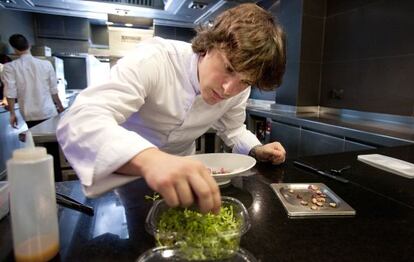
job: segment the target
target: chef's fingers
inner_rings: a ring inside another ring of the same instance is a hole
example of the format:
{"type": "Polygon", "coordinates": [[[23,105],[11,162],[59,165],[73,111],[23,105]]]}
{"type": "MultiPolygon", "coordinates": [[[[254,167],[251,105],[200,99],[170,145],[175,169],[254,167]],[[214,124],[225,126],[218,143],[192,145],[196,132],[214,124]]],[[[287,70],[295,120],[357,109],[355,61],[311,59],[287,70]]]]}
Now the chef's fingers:
{"type": "Polygon", "coordinates": [[[209,186],[213,196],[213,205],[212,212],[216,214],[219,212],[221,204],[221,197],[219,188],[217,183],[211,174],[211,169],[208,169],[207,172],[203,172],[203,175],[205,179],[209,186]]]}
{"type": "Polygon", "coordinates": [[[188,178],[192,189],[194,193],[198,199],[198,203],[201,213],[206,213],[210,211],[214,208],[213,192],[211,190],[209,185],[203,176],[199,174],[193,174],[195,175],[190,175],[188,178]]]}
{"type": "Polygon", "coordinates": [[[274,149],[281,152],[281,153],[286,154],[286,152],[283,146],[278,142],[274,142],[273,145],[273,149],[274,149]]]}
{"type": "Polygon", "coordinates": [[[17,117],[11,117],[10,120],[10,125],[14,128],[18,128],[18,122],[17,117]]]}
{"type": "Polygon", "coordinates": [[[285,158],[280,156],[278,157],[276,157],[271,160],[272,164],[276,164],[275,165],[284,163],[285,162],[285,158]]]}
{"type": "Polygon", "coordinates": [[[194,201],[193,195],[190,187],[187,181],[185,180],[181,180],[176,183],[175,187],[179,200],[180,205],[184,207],[187,207],[191,205],[194,201]]]}
{"type": "Polygon", "coordinates": [[[174,186],[163,186],[159,191],[163,198],[166,202],[168,206],[173,207],[177,207],[179,204],[179,202],[177,194],[174,186]]]}
{"type": "Polygon", "coordinates": [[[285,161],[285,157],[286,155],[284,151],[276,150],[274,150],[272,159],[271,160],[272,164],[280,164],[284,162],[285,161]]]}

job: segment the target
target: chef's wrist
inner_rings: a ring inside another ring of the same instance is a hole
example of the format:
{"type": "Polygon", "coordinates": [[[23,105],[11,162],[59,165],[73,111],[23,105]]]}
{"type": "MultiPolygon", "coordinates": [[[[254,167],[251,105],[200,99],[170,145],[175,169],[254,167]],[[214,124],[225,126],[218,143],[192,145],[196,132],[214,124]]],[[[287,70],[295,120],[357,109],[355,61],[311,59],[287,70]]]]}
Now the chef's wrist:
{"type": "Polygon", "coordinates": [[[139,176],[144,177],[145,171],[145,165],[151,155],[155,154],[157,150],[159,149],[150,147],[150,148],[145,149],[136,155],[127,162],[116,171],[118,173],[129,175],[139,176]]]}
{"type": "Polygon", "coordinates": [[[257,150],[260,146],[261,148],[261,145],[257,145],[253,147],[250,149],[250,150],[248,155],[256,159],[257,160],[258,160],[257,157],[257,150]]]}
{"type": "Polygon", "coordinates": [[[64,109],[63,105],[57,105],[57,111],[60,113],[64,111],[64,109]]]}

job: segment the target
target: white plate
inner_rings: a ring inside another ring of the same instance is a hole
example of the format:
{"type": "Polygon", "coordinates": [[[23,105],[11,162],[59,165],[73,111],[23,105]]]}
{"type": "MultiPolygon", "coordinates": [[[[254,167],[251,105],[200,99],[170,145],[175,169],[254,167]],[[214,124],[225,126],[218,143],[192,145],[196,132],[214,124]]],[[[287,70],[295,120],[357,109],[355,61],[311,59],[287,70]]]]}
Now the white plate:
{"type": "Polygon", "coordinates": [[[228,173],[220,174],[212,174],[216,181],[219,185],[223,185],[229,183],[231,179],[242,174],[244,172],[250,169],[256,164],[256,160],[250,156],[232,153],[210,153],[206,154],[199,154],[188,156],[190,158],[198,160],[202,162],[205,166],[209,168],[213,171],[219,171],[223,168],[225,171],[229,171],[228,173]]]}

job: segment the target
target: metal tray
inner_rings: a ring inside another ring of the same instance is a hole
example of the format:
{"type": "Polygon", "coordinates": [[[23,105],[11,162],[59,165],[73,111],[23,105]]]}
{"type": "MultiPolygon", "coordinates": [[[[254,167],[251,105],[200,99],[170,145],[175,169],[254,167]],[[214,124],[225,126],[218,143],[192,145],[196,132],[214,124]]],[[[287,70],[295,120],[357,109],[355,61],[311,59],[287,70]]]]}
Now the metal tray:
{"type": "Polygon", "coordinates": [[[295,217],[300,216],[352,216],[356,214],[356,211],[323,183],[273,183],[271,186],[285,208],[289,216],[295,217]]]}

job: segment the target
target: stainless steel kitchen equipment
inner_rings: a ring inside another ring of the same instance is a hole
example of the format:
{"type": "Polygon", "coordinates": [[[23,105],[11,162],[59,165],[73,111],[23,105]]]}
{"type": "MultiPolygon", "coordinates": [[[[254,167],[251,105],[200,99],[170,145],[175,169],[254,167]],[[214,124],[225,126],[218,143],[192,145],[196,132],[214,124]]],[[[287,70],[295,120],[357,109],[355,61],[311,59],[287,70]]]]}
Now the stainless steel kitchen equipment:
{"type": "Polygon", "coordinates": [[[356,211],[323,183],[272,183],[271,187],[279,198],[290,217],[297,217],[304,216],[302,217],[317,216],[352,216],[356,214],[356,211]]]}

